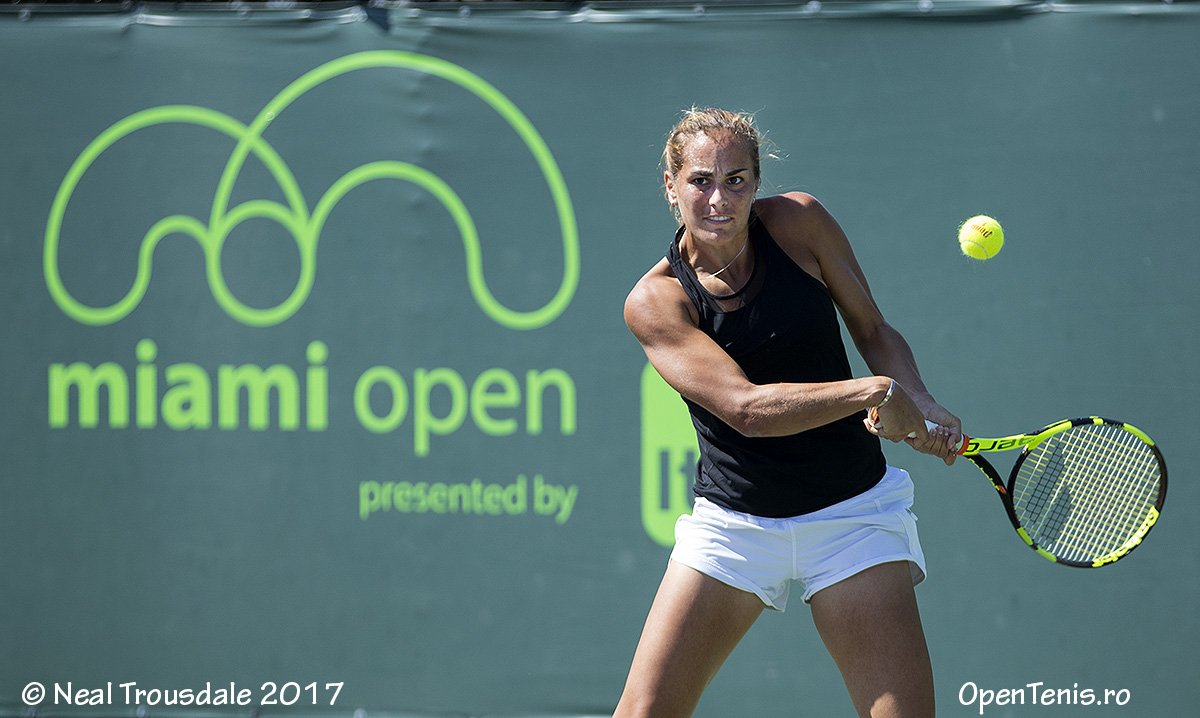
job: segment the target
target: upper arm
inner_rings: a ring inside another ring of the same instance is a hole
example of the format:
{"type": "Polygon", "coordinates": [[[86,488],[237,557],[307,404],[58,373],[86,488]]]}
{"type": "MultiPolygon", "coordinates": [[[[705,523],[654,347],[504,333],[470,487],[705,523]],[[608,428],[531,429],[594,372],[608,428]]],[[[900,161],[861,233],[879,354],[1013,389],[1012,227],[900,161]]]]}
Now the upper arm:
{"type": "Polygon", "coordinates": [[[667,383],[682,395],[695,402],[737,429],[741,423],[739,411],[745,392],[753,387],[736,362],[697,326],[691,303],[673,276],[652,273],[641,279],[625,301],[624,312],[625,322],[641,344],[650,362],[667,383]]]}

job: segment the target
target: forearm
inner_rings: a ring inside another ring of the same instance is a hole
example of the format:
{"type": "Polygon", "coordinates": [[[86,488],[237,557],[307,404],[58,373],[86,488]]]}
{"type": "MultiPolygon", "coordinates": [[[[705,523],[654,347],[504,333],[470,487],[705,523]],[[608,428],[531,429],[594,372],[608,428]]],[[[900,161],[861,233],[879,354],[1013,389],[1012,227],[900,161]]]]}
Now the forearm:
{"type": "Polygon", "coordinates": [[[936,403],[930,394],[921,376],[910,346],[900,333],[888,324],[884,323],[872,335],[857,342],[857,347],[866,364],[874,374],[889,377],[897,381],[914,401],[923,408],[928,404],[936,403]]]}
{"type": "Polygon", "coordinates": [[[878,404],[887,392],[890,382],[882,377],[865,377],[836,382],[803,384],[784,383],[763,385],[752,385],[742,392],[723,419],[742,434],[759,437],[791,435],[833,422],[878,404]]]}
{"type": "MultiPolygon", "coordinates": [[[[908,427],[902,420],[897,428],[904,433],[917,431],[920,436],[919,418],[948,428],[951,432],[951,439],[956,440],[962,424],[957,416],[945,409],[930,393],[921,377],[910,347],[901,334],[885,323],[869,337],[856,342],[860,352],[872,372],[894,379],[920,414],[917,424],[908,427]]],[[[943,455],[937,451],[929,450],[929,446],[918,446],[918,450],[943,455]]]]}

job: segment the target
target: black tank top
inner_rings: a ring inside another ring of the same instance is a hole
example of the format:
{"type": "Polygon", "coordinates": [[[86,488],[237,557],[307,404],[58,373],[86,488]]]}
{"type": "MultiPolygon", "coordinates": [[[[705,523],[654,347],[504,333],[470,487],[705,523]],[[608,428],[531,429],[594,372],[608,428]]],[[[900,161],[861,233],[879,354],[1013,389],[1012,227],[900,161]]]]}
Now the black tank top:
{"type": "MultiPolygon", "coordinates": [[[[717,298],[702,287],[692,268],[681,257],[678,245],[684,229],[678,231],[666,258],[699,313],[699,327],[734,359],[753,383],[802,382],[831,382],[852,378],[834,303],[824,284],[798,266],[778,245],[753,211],[749,222],[749,241],[753,242],[755,262],[751,277],[739,293],[745,300],[736,310],[721,311],[717,298]]],[[[813,512],[866,491],[881,480],[887,466],[877,437],[867,432],[862,423],[865,411],[792,436],[747,438],[701,406],[685,398],[698,436],[700,451],[694,493],[729,509],[764,517],[781,518],[813,512]]]]}

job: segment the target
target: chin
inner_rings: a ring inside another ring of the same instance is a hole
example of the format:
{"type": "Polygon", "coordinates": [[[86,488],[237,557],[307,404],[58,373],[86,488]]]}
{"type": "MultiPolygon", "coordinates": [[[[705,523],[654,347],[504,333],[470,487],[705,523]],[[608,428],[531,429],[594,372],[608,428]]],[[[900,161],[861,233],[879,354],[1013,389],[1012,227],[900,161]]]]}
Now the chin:
{"type": "Polygon", "coordinates": [[[701,220],[695,228],[695,233],[699,233],[706,236],[710,236],[715,238],[741,234],[747,230],[748,222],[744,220],[735,219],[725,224],[715,224],[701,220]]]}

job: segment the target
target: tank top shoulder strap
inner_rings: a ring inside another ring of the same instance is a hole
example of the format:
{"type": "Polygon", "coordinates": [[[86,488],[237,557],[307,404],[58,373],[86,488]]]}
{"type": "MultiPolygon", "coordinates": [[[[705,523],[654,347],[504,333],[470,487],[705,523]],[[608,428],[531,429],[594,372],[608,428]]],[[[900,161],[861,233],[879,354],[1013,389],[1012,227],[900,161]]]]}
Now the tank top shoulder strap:
{"type": "Polygon", "coordinates": [[[798,265],[770,232],[758,216],[754,214],[750,229],[751,235],[755,241],[755,249],[762,250],[763,256],[769,256],[768,262],[779,271],[785,268],[789,271],[793,269],[809,276],[808,272],[798,265]]]}
{"type": "Polygon", "coordinates": [[[698,278],[682,257],[679,248],[679,243],[685,230],[684,227],[680,227],[677,231],[668,248],[667,257],[670,267],[687,295],[691,300],[700,314],[702,322],[716,309],[711,302],[709,295],[700,284],[698,278]]]}

